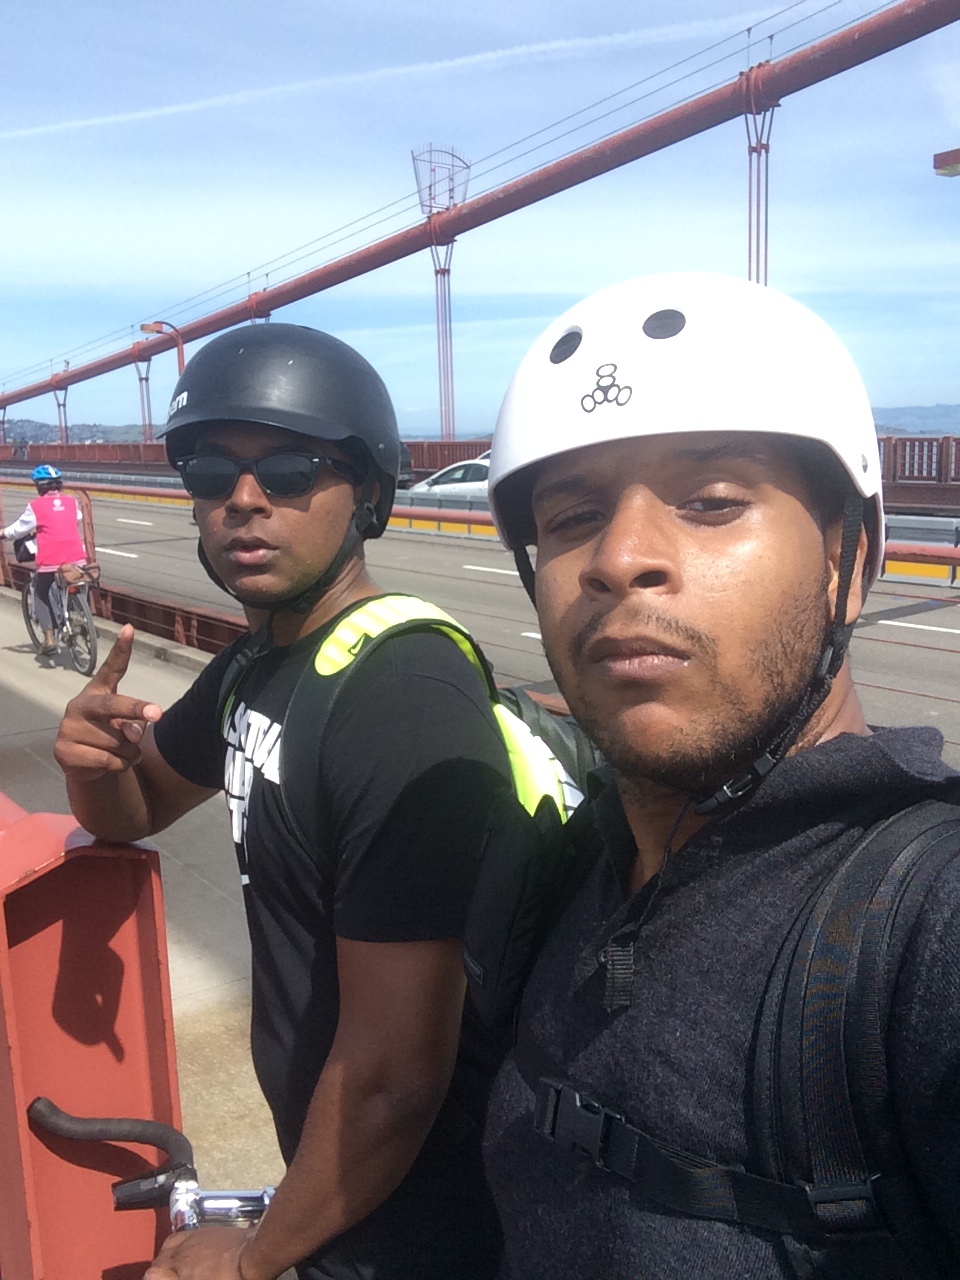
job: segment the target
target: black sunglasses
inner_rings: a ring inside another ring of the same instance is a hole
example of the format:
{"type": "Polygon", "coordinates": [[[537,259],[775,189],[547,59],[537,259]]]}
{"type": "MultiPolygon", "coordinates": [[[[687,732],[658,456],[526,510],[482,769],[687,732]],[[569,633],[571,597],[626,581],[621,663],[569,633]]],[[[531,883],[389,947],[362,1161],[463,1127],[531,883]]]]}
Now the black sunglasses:
{"type": "Polygon", "coordinates": [[[238,458],[217,454],[198,454],[178,459],[176,464],[187,492],[197,499],[215,499],[229,497],[243,473],[252,473],[264,493],[277,497],[294,497],[306,495],[314,488],[320,468],[330,469],[355,484],[362,481],[356,469],[346,462],[326,456],[289,452],[276,452],[257,458],[238,458]]]}

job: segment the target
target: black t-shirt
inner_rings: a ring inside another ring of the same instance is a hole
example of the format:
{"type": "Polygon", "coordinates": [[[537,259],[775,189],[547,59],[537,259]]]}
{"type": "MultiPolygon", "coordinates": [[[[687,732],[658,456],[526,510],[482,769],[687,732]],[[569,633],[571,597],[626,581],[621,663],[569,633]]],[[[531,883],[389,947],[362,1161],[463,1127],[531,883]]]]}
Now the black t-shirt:
{"type": "MultiPolygon", "coordinates": [[[[756,1170],[748,1069],[767,979],[795,915],[877,817],[926,797],[956,795],[956,776],[939,759],[941,736],[930,729],[879,730],[870,737],[844,735],[782,761],[740,811],[708,824],[669,858],[662,872],[631,898],[628,888],[636,847],[611,775],[590,808],[605,851],[545,943],[524,995],[523,1014],[543,1048],[587,1091],[665,1145],[699,1155],[706,1161],[756,1170]],[[633,993],[629,1008],[605,1009],[604,945],[630,920],[643,920],[635,939],[633,993]]],[[[559,1152],[532,1128],[532,1094],[510,1061],[502,1068],[493,1090],[485,1139],[486,1166],[505,1232],[507,1264],[501,1274],[514,1280],[715,1280],[770,1280],[794,1275],[777,1236],[765,1231],[672,1213],[646,1200],[634,1184],[598,1169],[583,1155],[559,1152]]],[[[930,1208],[960,1252],[960,865],[954,860],[927,897],[900,972],[886,1039],[893,1100],[910,1167],[930,1208]]]]}
{"type": "MultiPolygon", "coordinates": [[[[290,807],[297,817],[309,808],[317,847],[305,849],[288,823],[280,792],[281,725],[298,679],[331,626],[257,658],[238,686],[221,731],[215,719],[221,682],[236,645],[219,654],[156,726],[156,743],[167,764],[192,783],[225,789],[244,889],[253,960],[252,1050],[258,1078],[272,1111],[285,1159],[294,1154],[309,1101],[336,1031],[339,1005],[335,937],[360,941],[399,942],[460,937],[480,855],[488,810],[511,783],[506,751],[479,675],[451,640],[434,632],[390,636],[353,668],[337,698],[323,734],[318,778],[301,778],[291,766],[290,807]]],[[[451,1095],[465,1089],[469,1073],[460,1062],[451,1095]]]]}

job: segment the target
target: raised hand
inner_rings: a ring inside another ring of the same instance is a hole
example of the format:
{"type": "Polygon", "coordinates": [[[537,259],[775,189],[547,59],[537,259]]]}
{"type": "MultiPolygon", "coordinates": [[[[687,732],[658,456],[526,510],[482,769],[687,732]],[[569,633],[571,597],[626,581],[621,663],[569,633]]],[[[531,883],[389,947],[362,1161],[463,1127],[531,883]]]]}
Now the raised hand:
{"type": "Polygon", "coordinates": [[[160,719],[163,709],[156,704],[118,694],[119,685],[128,668],[135,634],[133,625],[124,625],[102,665],[80,694],[67,704],[55,745],[56,760],[67,777],[81,783],[93,782],[109,774],[124,772],[137,764],[141,756],[139,744],[147,725],[160,719]]]}

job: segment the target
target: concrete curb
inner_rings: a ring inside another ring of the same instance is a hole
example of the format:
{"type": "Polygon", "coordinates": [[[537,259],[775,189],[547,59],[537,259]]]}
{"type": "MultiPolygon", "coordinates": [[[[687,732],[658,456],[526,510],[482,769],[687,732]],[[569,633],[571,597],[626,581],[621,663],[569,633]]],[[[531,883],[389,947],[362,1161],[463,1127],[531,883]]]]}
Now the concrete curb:
{"type": "MultiPolygon", "coordinates": [[[[134,651],[139,657],[164,663],[194,672],[202,671],[214,655],[138,630],[134,640],[134,651]]],[[[95,616],[95,624],[98,637],[111,646],[121,629],[121,624],[95,616]]],[[[11,588],[0,586],[0,603],[3,607],[21,610],[21,597],[19,592],[11,588]]]]}

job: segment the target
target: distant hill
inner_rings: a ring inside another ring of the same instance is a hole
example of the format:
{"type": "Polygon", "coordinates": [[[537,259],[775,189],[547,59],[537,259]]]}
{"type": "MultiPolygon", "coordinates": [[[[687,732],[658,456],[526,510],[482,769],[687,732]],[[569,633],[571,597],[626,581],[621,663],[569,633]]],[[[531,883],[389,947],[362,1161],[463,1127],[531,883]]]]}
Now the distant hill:
{"type": "Polygon", "coordinates": [[[874,407],[872,411],[879,434],[926,435],[960,435],[960,405],[948,405],[918,406],[888,408],[874,407]]]}
{"type": "MultiPolygon", "coordinates": [[[[111,425],[79,423],[68,424],[71,444],[138,441],[143,437],[141,424],[111,425]]],[[[8,443],[23,444],[30,443],[45,444],[58,442],[58,429],[56,425],[29,419],[8,419],[6,423],[6,438],[8,443]]]]}

